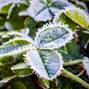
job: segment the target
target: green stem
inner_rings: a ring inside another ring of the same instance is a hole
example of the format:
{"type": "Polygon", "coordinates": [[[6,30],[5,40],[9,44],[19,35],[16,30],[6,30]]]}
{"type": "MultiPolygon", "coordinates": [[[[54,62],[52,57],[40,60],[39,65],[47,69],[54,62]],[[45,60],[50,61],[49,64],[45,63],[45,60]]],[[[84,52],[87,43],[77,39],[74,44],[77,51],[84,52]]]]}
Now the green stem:
{"type": "Polygon", "coordinates": [[[64,66],[67,66],[74,65],[82,63],[82,59],[78,59],[80,60],[68,61],[70,62],[64,62],[64,66]]]}
{"type": "Polygon", "coordinates": [[[79,83],[86,88],[89,89],[89,84],[77,76],[73,74],[65,69],[61,70],[64,72],[62,72],[64,76],[76,81],[77,82],[79,83]]]}

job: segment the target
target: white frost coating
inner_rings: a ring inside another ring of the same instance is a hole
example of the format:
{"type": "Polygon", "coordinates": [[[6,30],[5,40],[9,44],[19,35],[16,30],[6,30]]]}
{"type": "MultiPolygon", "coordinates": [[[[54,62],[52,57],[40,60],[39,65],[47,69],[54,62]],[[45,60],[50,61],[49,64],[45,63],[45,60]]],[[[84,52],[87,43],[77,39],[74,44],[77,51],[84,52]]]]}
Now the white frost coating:
{"type": "Polygon", "coordinates": [[[13,4],[18,3],[27,4],[25,0],[0,0],[0,8],[2,8],[2,7],[12,3],[12,4],[15,3],[13,4]]]}
{"type": "Polygon", "coordinates": [[[28,66],[29,64],[33,70],[34,69],[40,77],[42,77],[49,80],[53,80],[55,78],[59,75],[60,75],[63,65],[62,58],[60,54],[56,52],[51,50],[47,51],[45,51],[41,52],[43,57],[41,59],[41,54],[36,50],[31,50],[28,52],[27,53],[25,56],[28,62],[28,66]]]}
{"type": "Polygon", "coordinates": [[[89,75],[89,58],[87,57],[82,58],[84,59],[83,62],[84,67],[86,70],[88,77],[89,75]]]}
{"type": "Polygon", "coordinates": [[[66,11],[71,11],[73,14],[74,10],[76,13],[77,11],[79,15],[84,18],[87,24],[88,27],[89,25],[89,15],[85,10],[78,8],[74,6],[71,8],[72,7],[67,7],[65,8],[64,13],[68,12],[66,11]]]}
{"type": "Polygon", "coordinates": [[[15,55],[19,53],[22,53],[31,49],[34,49],[34,47],[29,40],[21,37],[22,38],[16,38],[12,39],[0,46],[0,49],[4,49],[4,45],[5,47],[7,44],[7,47],[9,43],[12,42],[20,40],[23,40],[29,42],[29,43],[24,45],[20,47],[19,43],[18,46],[15,48],[14,49],[15,44],[13,45],[12,43],[13,47],[9,46],[9,48],[7,48],[4,50],[0,50],[0,57],[12,55],[15,55]]]}
{"type": "Polygon", "coordinates": [[[19,32],[24,35],[28,36],[28,35],[30,31],[30,29],[29,28],[25,28],[21,30],[23,31],[19,32]]]}
{"type": "MultiPolygon", "coordinates": [[[[18,35],[19,37],[16,37],[13,39],[20,39],[18,38],[21,37],[19,38],[25,39],[32,43],[34,45],[35,45],[34,40],[30,37],[20,32],[12,31],[10,32],[9,32],[5,35],[9,36],[7,35],[16,35],[17,36],[18,35]]],[[[24,29],[27,30],[29,28],[24,29]]],[[[12,38],[11,40],[13,40],[12,38]]],[[[3,37],[3,36],[2,35],[2,37],[3,37]]]]}
{"type": "Polygon", "coordinates": [[[28,7],[26,11],[23,11],[19,13],[20,16],[27,15],[32,17],[37,21],[44,21],[51,20],[53,17],[53,13],[55,16],[58,12],[59,14],[59,12],[62,6],[62,10],[64,6],[65,7],[69,5],[70,5],[67,1],[63,0],[51,0],[50,3],[47,3],[47,0],[42,1],[44,0],[31,0],[30,2],[30,6],[28,7]]]}
{"type": "Polygon", "coordinates": [[[10,68],[13,70],[24,69],[30,67],[25,63],[20,63],[15,65],[14,65],[10,68]]]}
{"type": "Polygon", "coordinates": [[[41,49],[41,48],[44,49],[54,49],[59,48],[65,45],[65,44],[70,42],[73,38],[73,33],[71,29],[69,29],[68,25],[65,25],[60,22],[61,23],[57,22],[59,23],[55,22],[52,22],[54,23],[50,23],[43,26],[42,28],[38,29],[38,31],[36,35],[35,42],[37,46],[37,47],[41,49]]]}
{"type": "Polygon", "coordinates": [[[14,29],[10,22],[5,22],[5,25],[6,29],[10,30],[14,30],[14,29]]]}
{"type": "Polygon", "coordinates": [[[8,4],[12,3],[12,0],[0,0],[0,9],[4,6],[8,5],[8,4]]]}

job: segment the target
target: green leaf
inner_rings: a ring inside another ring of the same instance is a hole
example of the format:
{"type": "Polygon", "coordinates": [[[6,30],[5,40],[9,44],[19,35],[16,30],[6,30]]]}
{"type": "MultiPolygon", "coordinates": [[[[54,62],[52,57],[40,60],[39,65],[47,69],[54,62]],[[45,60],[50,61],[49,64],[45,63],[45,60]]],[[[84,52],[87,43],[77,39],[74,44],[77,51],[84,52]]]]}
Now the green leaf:
{"type": "Polygon", "coordinates": [[[42,79],[43,81],[43,82],[47,88],[50,88],[50,85],[49,80],[42,79]]]}
{"type": "Polygon", "coordinates": [[[12,71],[18,76],[20,77],[24,77],[29,75],[32,74],[33,70],[26,64],[24,63],[21,63],[17,64],[11,67],[12,71]]]}
{"type": "Polygon", "coordinates": [[[7,32],[0,32],[1,40],[3,42],[9,41],[11,39],[17,37],[23,37],[24,35],[22,33],[14,31],[9,31],[7,32]]]}
{"type": "MultiPolygon", "coordinates": [[[[7,9],[8,10],[8,14],[7,18],[9,19],[10,15],[13,10],[14,7],[19,4],[26,4],[28,3],[24,0],[1,0],[0,3],[0,9],[2,10],[3,7],[6,6],[8,7],[9,4],[10,6],[9,10],[7,9]],[[10,5],[10,4],[11,4],[12,5],[10,5]]],[[[5,12],[6,12],[6,11],[5,10],[5,12]]]]}
{"type": "Polygon", "coordinates": [[[63,24],[60,22],[56,23],[56,22],[52,23],[51,23],[43,26],[42,28],[38,29],[38,32],[35,39],[35,43],[36,43],[38,48],[46,49],[44,48],[48,49],[46,48],[51,49],[55,49],[59,48],[63,46],[65,46],[65,44],[69,43],[73,38],[73,31],[72,33],[71,28],[70,30],[68,26],[63,24]]]}
{"type": "Polygon", "coordinates": [[[68,24],[69,28],[71,28],[73,30],[77,29],[76,28],[76,23],[75,23],[70,19],[69,19],[62,11],[59,15],[54,18],[54,21],[59,22],[61,21],[62,23],[67,24],[68,24]]]}
{"type": "Polygon", "coordinates": [[[6,19],[0,16],[0,30],[4,28],[5,21],[6,19]]]}
{"type": "Polygon", "coordinates": [[[81,59],[81,55],[79,54],[77,45],[73,40],[70,44],[69,42],[65,47],[66,47],[66,53],[64,52],[63,54],[63,51],[65,51],[64,47],[61,48],[61,51],[60,49],[58,50],[63,56],[64,61],[68,61],[66,62],[78,59],[81,59]]]}
{"type": "Polygon", "coordinates": [[[84,10],[77,8],[67,8],[64,12],[65,15],[67,16],[76,23],[80,25],[81,27],[85,29],[89,29],[89,23],[88,18],[89,20],[89,16],[84,10]]]}
{"type": "Polygon", "coordinates": [[[15,38],[15,39],[13,39],[5,43],[4,44],[0,46],[0,62],[2,64],[7,62],[7,63],[13,61],[12,59],[10,59],[10,58],[13,58],[11,56],[14,56],[15,57],[15,55],[17,55],[22,53],[34,48],[33,47],[31,43],[30,37],[29,39],[26,39],[26,38],[15,38]],[[10,58],[9,57],[10,57],[10,58]]]}
{"type": "Polygon", "coordinates": [[[0,81],[0,87],[1,87],[5,84],[12,80],[12,79],[16,78],[16,75],[13,76],[9,77],[7,77],[5,78],[0,81]]]}
{"type": "Polygon", "coordinates": [[[35,50],[30,50],[30,52],[29,50],[25,56],[27,60],[29,66],[30,64],[31,68],[35,70],[39,76],[44,78],[48,80],[52,80],[57,77],[60,73],[62,68],[62,63],[63,65],[62,60],[62,58],[60,54],[52,50],[46,50],[42,51],[41,49],[41,51],[35,50]]]}

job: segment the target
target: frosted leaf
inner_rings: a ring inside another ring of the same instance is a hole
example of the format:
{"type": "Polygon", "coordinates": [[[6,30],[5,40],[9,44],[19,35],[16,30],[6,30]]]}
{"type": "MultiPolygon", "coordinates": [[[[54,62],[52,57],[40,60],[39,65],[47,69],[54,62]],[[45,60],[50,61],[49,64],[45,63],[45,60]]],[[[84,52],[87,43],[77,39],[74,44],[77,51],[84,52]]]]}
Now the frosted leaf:
{"type": "Polygon", "coordinates": [[[30,2],[30,6],[28,7],[26,11],[23,11],[19,13],[20,16],[27,15],[32,17],[37,21],[44,21],[51,20],[56,13],[60,12],[60,9],[64,9],[65,7],[70,5],[70,3],[69,3],[65,0],[48,0],[50,1],[44,0],[31,0],[30,2]]]}
{"type": "Polygon", "coordinates": [[[68,26],[61,23],[62,22],[58,23],[54,22],[43,26],[42,28],[38,29],[38,31],[36,35],[35,42],[38,48],[41,48],[48,49],[46,48],[50,49],[54,49],[59,48],[65,45],[65,44],[70,42],[73,38],[73,31],[72,33],[71,28],[70,30],[68,26]]]}
{"type": "Polygon", "coordinates": [[[5,6],[9,4],[12,4],[8,12],[7,18],[8,20],[13,9],[16,5],[20,3],[23,4],[27,4],[26,0],[0,0],[0,10],[5,6]]]}
{"type": "Polygon", "coordinates": [[[5,55],[5,57],[11,55],[9,56],[13,55],[16,55],[22,53],[31,49],[35,49],[34,48],[31,42],[29,42],[31,41],[25,38],[15,38],[7,42],[0,46],[0,58],[4,57],[2,58],[4,58],[5,55]]]}
{"type": "Polygon", "coordinates": [[[61,72],[63,61],[62,63],[62,58],[60,54],[56,52],[51,50],[39,51],[39,52],[36,50],[30,50],[30,52],[29,50],[25,56],[27,60],[29,66],[30,64],[31,68],[35,70],[39,75],[39,76],[44,78],[48,80],[52,80],[57,77],[57,74],[58,76],[61,72]]]}
{"type": "Polygon", "coordinates": [[[27,32],[26,33],[19,32],[13,31],[4,32],[0,34],[1,38],[1,39],[6,38],[10,39],[18,37],[22,38],[21,37],[28,40],[29,41],[33,44],[35,45],[34,41],[31,37],[27,36],[28,31],[27,30],[29,29],[27,28],[23,29],[27,32]]]}
{"type": "Polygon", "coordinates": [[[89,58],[88,57],[84,57],[83,59],[83,63],[84,67],[86,70],[88,77],[89,75],[89,58]]]}
{"type": "Polygon", "coordinates": [[[74,7],[72,8],[66,8],[66,10],[64,10],[65,15],[67,16],[76,23],[80,25],[82,27],[86,29],[89,29],[89,17],[88,13],[83,10],[79,8],[74,7]]]}
{"type": "Polygon", "coordinates": [[[10,81],[17,77],[16,75],[8,77],[7,77],[1,80],[0,81],[0,88],[2,88],[4,84],[5,84],[10,81]]]}
{"type": "Polygon", "coordinates": [[[18,63],[20,64],[13,65],[11,68],[11,69],[14,73],[20,77],[25,77],[33,73],[33,70],[25,63],[18,63]]]}

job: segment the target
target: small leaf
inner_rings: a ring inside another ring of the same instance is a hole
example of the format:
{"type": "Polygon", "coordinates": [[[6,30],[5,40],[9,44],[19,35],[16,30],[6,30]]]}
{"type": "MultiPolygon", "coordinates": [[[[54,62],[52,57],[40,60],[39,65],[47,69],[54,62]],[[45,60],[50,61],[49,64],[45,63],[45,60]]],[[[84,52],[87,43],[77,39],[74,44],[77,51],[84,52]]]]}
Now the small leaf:
{"type": "Polygon", "coordinates": [[[51,50],[39,51],[39,52],[36,50],[30,50],[30,52],[29,50],[25,56],[27,60],[29,66],[30,64],[31,68],[35,70],[40,76],[41,77],[42,77],[48,80],[52,80],[58,76],[56,75],[59,75],[61,71],[62,67],[63,62],[62,64],[62,58],[60,54],[56,52],[51,50]]]}
{"type": "Polygon", "coordinates": [[[46,0],[33,0],[35,1],[31,0],[30,2],[30,6],[26,9],[28,10],[19,13],[20,16],[24,16],[23,15],[27,16],[27,15],[32,17],[37,21],[44,21],[51,20],[54,16],[54,15],[60,11],[60,9],[65,9],[63,8],[70,5],[70,3],[69,3],[65,0],[48,0],[50,1],[46,0]]]}
{"type": "Polygon", "coordinates": [[[5,78],[0,81],[0,87],[1,87],[5,84],[9,82],[11,80],[17,77],[16,76],[15,74],[14,76],[8,77],[5,78]]]}
{"type": "Polygon", "coordinates": [[[29,75],[32,74],[33,70],[26,64],[24,63],[21,63],[17,64],[11,67],[12,71],[17,75],[20,77],[24,77],[29,75]]]}
{"type": "Polygon", "coordinates": [[[23,29],[22,28],[20,32],[14,31],[2,32],[0,32],[1,40],[4,41],[8,41],[10,39],[18,37],[26,38],[30,40],[33,40],[28,36],[27,36],[29,32],[29,29],[27,28],[23,29]],[[23,31],[24,31],[24,32],[23,33],[23,31]]]}
{"type": "Polygon", "coordinates": [[[44,26],[40,29],[39,29],[35,39],[35,42],[39,48],[54,49],[59,48],[65,45],[65,44],[70,42],[73,38],[73,31],[72,33],[71,28],[70,30],[68,26],[61,23],[62,22],[58,23],[54,22],[55,23],[51,23],[44,26]]]}
{"type": "Polygon", "coordinates": [[[89,17],[88,12],[87,14],[84,10],[77,8],[73,7],[75,8],[67,8],[64,12],[66,16],[67,16],[76,23],[80,25],[81,27],[85,29],[89,29],[89,17]]]}

